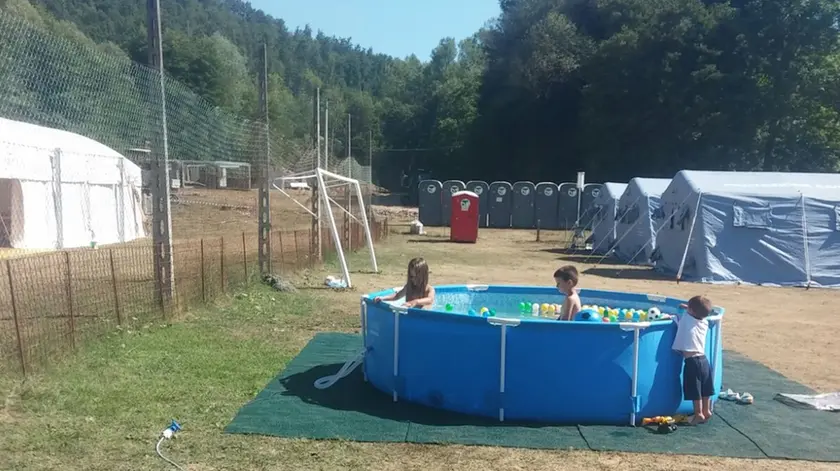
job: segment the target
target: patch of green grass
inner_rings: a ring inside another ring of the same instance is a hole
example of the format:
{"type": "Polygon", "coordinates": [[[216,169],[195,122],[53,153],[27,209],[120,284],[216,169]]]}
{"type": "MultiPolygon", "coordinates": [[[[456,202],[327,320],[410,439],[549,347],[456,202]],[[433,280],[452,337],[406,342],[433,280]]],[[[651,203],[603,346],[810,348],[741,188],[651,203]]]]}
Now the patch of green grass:
{"type": "Polygon", "coordinates": [[[176,324],[147,324],[138,329],[116,332],[101,341],[91,343],[76,356],[21,384],[2,384],[10,386],[0,417],[0,469],[115,469],[161,469],[163,463],[153,454],[155,437],[173,418],[183,422],[185,437],[189,436],[188,456],[181,455],[180,460],[190,462],[190,455],[201,456],[200,462],[216,453],[211,447],[241,446],[241,438],[225,440],[220,432],[240,407],[256,395],[299,350],[311,336],[305,332],[318,328],[318,320],[325,307],[324,299],[307,292],[295,294],[280,293],[264,287],[254,287],[219,307],[209,307],[176,324]]]}

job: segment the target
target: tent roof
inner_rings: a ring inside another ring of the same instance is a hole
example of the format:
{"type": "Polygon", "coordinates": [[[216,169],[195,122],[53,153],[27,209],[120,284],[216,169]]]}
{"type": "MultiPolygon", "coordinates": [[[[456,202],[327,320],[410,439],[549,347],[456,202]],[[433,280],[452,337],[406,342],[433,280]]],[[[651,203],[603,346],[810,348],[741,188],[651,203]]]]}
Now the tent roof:
{"type": "Polygon", "coordinates": [[[649,196],[660,196],[665,192],[671,181],[670,179],[650,178],[645,178],[638,177],[631,179],[628,185],[635,185],[642,194],[649,196]]]}
{"type": "Polygon", "coordinates": [[[61,162],[61,181],[66,182],[87,182],[97,184],[112,184],[121,182],[120,165],[125,169],[124,177],[139,184],[141,172],[138,166],[108,146],[87,137],[66,131],[0,118],[0,178],[6,178],[39,181],[51,181],[53,177],[52,160],[56,150],[60,150],[61,162]]]}
{"type": "Polygon", "coordinates": [[[626,189],[627,185],[626,183],[607,182],[602,185],[605,191],[601,194],[615,199],[619,199],[626,189]]]}
{"type": "Polygon", "coordinates": [[[123,157],[119,153],[103,144],[84,136],[70,132],[17,121],[0,118],[0,141],[6,144],[38,148],[48,147],[52,149],[59,148],[63,151],[71,154],[92,155],[114,157],[123,157]]]}
{"type": "Polygon", "coordinates": [[[840,200],[840,174],[834,173],[800,173],[703,171],[683,170],[678,173],[673,181],[685,181],[694,191],[710,194],[731,194],[761,196],[798,196],[802,194],[811,197],[819,197],[835,200],[840,200]]]}

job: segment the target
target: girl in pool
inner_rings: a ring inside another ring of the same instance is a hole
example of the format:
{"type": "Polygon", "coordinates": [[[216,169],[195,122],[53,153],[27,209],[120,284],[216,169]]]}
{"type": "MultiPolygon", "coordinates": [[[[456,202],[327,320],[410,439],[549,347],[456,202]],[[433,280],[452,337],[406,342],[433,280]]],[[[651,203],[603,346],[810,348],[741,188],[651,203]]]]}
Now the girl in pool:
{"type": "Polygon", "coordinates": [[[418,257],[411,260],[408,265],[407,281],[404,287],[396,293],[383,297],[376,297],[373,302],[387,301],[391,301],[405,297],[405,301],[403,305],[410,308],[424,308],[433,305],[435,297],[435,290],[429,283],[429,269],[425,259],[418,257]]]}

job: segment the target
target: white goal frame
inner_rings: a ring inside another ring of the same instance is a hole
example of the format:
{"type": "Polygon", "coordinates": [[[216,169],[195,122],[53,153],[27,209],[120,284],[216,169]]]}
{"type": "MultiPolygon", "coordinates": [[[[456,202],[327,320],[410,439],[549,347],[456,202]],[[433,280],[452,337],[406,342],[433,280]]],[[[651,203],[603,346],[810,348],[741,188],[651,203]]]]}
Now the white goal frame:
{"type": "Polygon", "coordinates": [[[351,218],[363,224],[366,241],[369,248],[372,268],[375,273],[379,273],[369,222],[367,216],[362,216],[361,220],[329,196],[328,189],[349,184],[353,188],[359,204],[359,209],[362,215],[367,215],[360,184],[358,180],[342,176],[324,169],[317,168],[312,171],[276,178],[272,185],[274,189],[289,198],[313,217],[318,220],[319,226],[322,219],[321,208],[325,209],[329,227],[339,260],[343,276],[348,288],[352,288],[350,275],[343,247],[333,212],[333,204],[339,208],[351,218]],[[318,212],[314,213],[291,195],[285,191],[282,184],[278,186],[278,182],[313,180],[317,181],[314,189],[318,191],[318,212]],[[328,187],[327,180],[337,180],[342,183],[332,185],[328,187]]]}

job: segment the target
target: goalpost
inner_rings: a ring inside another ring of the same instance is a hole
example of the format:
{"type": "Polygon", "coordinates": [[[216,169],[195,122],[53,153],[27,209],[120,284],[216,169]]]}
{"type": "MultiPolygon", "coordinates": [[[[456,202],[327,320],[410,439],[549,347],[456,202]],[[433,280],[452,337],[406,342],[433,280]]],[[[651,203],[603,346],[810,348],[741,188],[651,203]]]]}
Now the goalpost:
{"type": "Polygon", "coordinates": [[[275,179],[272,186],[283,195],[289,198],[297,205],[316,219],[320,226],[324,215],[336,249],[343,277],[348,288],[352,288],[351,280],[344,250],[336,223],[334,212],[334,208],[338,208],[350,218],[362,224],[370,254],[370,260],[373,271],[378,273],[378,267],[372,237],[361,188],[358,180],[342,176],[324,169],[318,168],[311,171],[280,177],[275,179]],[[284,183],[293,181],[302,182],[311,182],[317,191],[317,195],[322,211],[314,212],[286,191],[284,183]],[[348,188],[348,183],[355,195],[348,194],[348,208],[344,207],[331,197],[329,190],[336,188],[348,188]],[[353,196],[357,198],[360,217],[356,217],[350,210],[350,202],[353,196]]]}

